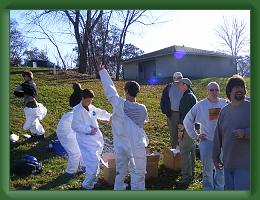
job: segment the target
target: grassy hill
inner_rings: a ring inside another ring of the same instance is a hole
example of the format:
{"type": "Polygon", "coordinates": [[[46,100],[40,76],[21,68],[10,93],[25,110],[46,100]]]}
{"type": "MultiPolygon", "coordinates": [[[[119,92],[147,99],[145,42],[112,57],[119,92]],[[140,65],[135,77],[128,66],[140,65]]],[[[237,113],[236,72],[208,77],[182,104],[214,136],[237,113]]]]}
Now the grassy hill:
{"type": "MultiPolygon", "coordinates": [[[[21,129],[24,121],[23,104],[23,99],[17,98],[13,95],[14,88],[24,80],[20,74],[10,74],[10,129],[16,134],[20,135],[20,145],[10,149],[11,161],[11,168],[13,162],[20,159],[25,154],[33,155],[42,162],[44,167],[42,173],[37,175],[30,175],[26,177],[20,177],[10,174],[10,190],[16,190],[27,189],[36,190],[40,189],[45,190],[56,190],[79,189],[84,178],[84,174],[80,174],[74,179],[70,180],[66,180],[62,175],[66,166],[66,161],[62,158],[48,151],[48,142],[56,137],[55,130],[60,116],[65,112],[70,110],[68,101],[69,97],[72,92],[72,83],[79,82],[83,88],[89,88],[93,90],[95,94],[93,104],[96,106],[111,112],[112,108],[106,98],[102,88],[100,80],[94,79],[90,79],[86,76],[81,76],[74,73],[76,72],[60,72],[55,76],[50,72],[39,72],[34,74],[34,79],[37,85],[38,91],[37,101],[42,103],[47,107],[48,111],[47,115],[42,122],[46,132],[46,140],[37,142],[29,142],[22,138],[22,134],[29,133],[21,129]]],[[[152,150],[156,150],[160,151],[166,147],[170,147],[168,129],[166,122],[166,118],[161,112],[159,102],[164,85],[141,85],[141,92],[137,99],[138,102],[145,104],[148,110],[150,121],[145,124],[145,130],[149,138],[150,142],[149,146],[152,150]]],[[[159,177],[152,179],[146,181],[146,186],[148,190],[156,189],[163,190],[171,190],[176,178],[178,178],[178,174],[164,167],[160,160],[159,171],[159,177]]],[[[227,78],[206,78],[193,81],[193,86],[194,92],[199,100],[203,99],[207,96],[205,86],[211,81],[216,81],[220,84],[221,92],[221,96],[225,98],[225,89],[227,78]]],[[[198,160],[197,167],[196,181],[189,187],[189,190],[200,190],[202,185],[198,182],[201,178],[201,164],[198,160]]],[[[111,127],[104,123],[100,122],[103,134],[112,139],[111,127]]],[[[103,172],[101,171],[99,182],[103,184],[97,189],[112,189],[112,186],[107,185],[103,179],[103,172]]],[[[116,88],[122,97],[123,94],[124,81],[115,81],[116,88]]],[[[248,87],[248,92],[250,92],[250,80],[246,79],[248,87]]]]}

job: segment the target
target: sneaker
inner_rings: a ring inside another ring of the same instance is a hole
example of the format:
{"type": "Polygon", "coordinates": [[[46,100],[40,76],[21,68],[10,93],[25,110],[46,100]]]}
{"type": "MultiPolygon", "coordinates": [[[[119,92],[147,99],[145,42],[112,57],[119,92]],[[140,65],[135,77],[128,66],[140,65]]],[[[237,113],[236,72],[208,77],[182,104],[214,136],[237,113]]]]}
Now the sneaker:
{"type": "Polygon", "coordinates": [[[45,138],[44,134],[40,135],[32,134],[31,139],[35,141],[36,140],[45,140],[45,138]]]}
{"type": "Polygon", "coordinates": [[[69,173],[65,172],[64,175],[66,177],[72,179],[76,177],[76,174],[72,173],[69,173]]]}

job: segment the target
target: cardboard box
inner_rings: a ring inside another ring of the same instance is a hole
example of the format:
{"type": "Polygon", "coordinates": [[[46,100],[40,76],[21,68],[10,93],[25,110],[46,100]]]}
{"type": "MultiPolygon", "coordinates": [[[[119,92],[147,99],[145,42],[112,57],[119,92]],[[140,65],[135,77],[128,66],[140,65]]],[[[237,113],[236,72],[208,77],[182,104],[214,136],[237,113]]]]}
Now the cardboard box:
{"type": "Polygon", "coordinates": [[[160,157],[160,154],[154,154],[150,152],[150,149],[146,149],[147,157],[146,175],[145,177],[146,179],[151,178],[158,177],[158,165],[160,157]]]}
{"type": "Polygon", "coordinates": [[[177,171],[181,170],[181,160],[180,153],[177,153],[175,156],[173,153],[170,149],[166,148],[168,149],[164,149],[163,154],[163,162],[164,166],[175,171],[177,171]]]}
{"type": "MultiPolygon", "coordinates": [[[[109,185],[113,185],[115,180],[116,172],[115,157],[113,153],[106,153],[102,154],[102,160],[101,160],[104,166],[103,169],[104,175],[104,179],[109,185]]],[[[160,155],[156,155],[150,154],[148,152],[147,159],[147,163],[146,170],[147,172],[145,178],[158,177],[158,166],[160,155]]]]}
{"type": "Polygon", "coordinates": [[[114,183],[115,178],[116,174],[115,161],[115,157],[113,153],[106,153],[102,154],[102,160],[101,160],[104,166],[103,171],[104,169],[104,179],[109,185],[113,185],[114,183]]]}

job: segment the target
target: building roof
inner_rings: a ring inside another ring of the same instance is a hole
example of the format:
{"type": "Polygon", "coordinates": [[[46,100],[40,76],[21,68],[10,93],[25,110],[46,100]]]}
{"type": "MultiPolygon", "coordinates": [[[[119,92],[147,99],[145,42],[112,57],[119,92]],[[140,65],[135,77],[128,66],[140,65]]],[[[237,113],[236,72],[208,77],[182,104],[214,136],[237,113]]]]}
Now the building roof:
{"type": "Polygon", "coordinates": [[[175,45],[159,50],[139,56],[129,59],[123,61],[123,63],[127,63],[136,61],[145,60],[158,57],[169,55],[173,55],[178,56],[189,54],[187,55],[202,55],[207,56],[226,57],[232,57],[232,56],[222,53],[218,52],[205,50],[188,47],[175,45]]]}

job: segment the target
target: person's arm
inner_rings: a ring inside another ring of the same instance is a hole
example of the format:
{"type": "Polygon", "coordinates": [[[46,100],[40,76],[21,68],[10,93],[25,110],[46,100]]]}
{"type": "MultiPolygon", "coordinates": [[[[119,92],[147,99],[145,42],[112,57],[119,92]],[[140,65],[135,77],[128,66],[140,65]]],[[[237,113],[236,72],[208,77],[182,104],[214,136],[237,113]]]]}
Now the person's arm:
{"type": "Polygon", "coordinates": [[[183,121],[183,124],[185,129],[187,133],[193,140],[197,140],[198,139],[198,135],[196,131],[195,130],[195,120],[197,112],[197,106],[195,106],[197,105],[193,106],[191,110],[188,112],[183,121]]]}
{"type": "Polygon", "coordinates": [[[169,92],[170,84],[168,84],[164,89],[162,93],[161,99],[160,102],[160,107],[163,114],[169,115],[169,109],[171,105],[170,106],[169,92]]]}
{"type": "Polygon", "coordinates": [[[96,112],[97,116],[98,119],[102,120],[109,121],[111,117],[111,114],[109,113],[105,110],[98,108],[97,108],[93,106],[93,110],[96,112]]]}
{"type": "Polygon", "coordinates": [[[146,106],[144,106],[146,114],[145,121],[144,120],[145,123],[149,121],[149,120],[148,112],[146,106]]]}
{"type": "Polygon", "coordinates": [[[212,156],[213,162],[216,168],[222,168],[223,166],[223,164],[220,158],[221,151],[222,145],[222,131],[220,123],[221,119],[221,113],[220,113],[216,128],[215,129],[214,137],[213,142],[213,147],[212,156]]]}
{"type": "Polygon", "coordinates": [[[19,91],[23,90],[23,87],[20,85],[18,85],[15,89],[14,91],[18,92],[19,91]]]}
{"type": "Polygon", "coordinates": [[[113,107],[117,105],[120,99],[120,98],[118,94],[114,84],[106,69],[105,70],[104,65],[101,64],[99,67],[99,73],[101,80],[103,88],[108,99],[112,105],[113,107]]]}

